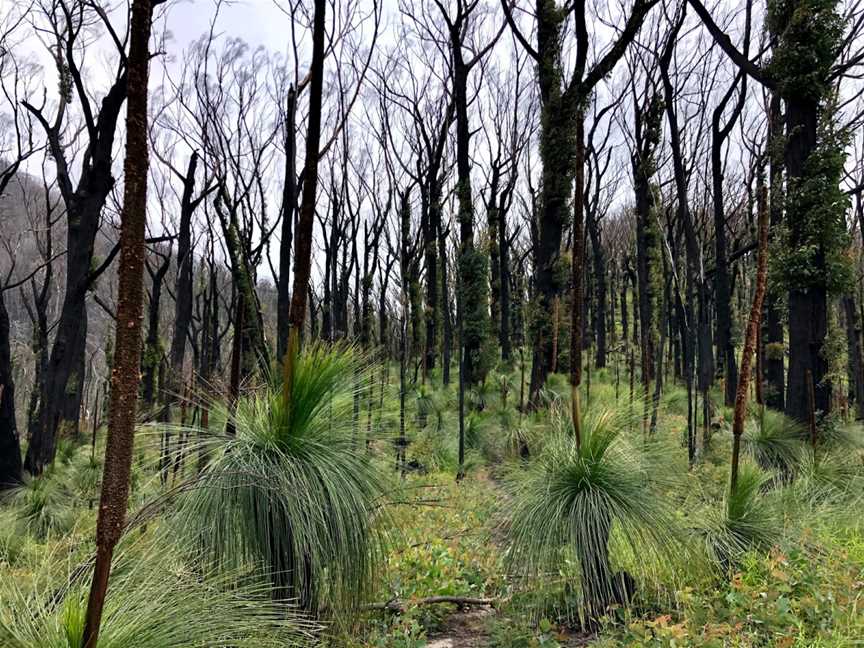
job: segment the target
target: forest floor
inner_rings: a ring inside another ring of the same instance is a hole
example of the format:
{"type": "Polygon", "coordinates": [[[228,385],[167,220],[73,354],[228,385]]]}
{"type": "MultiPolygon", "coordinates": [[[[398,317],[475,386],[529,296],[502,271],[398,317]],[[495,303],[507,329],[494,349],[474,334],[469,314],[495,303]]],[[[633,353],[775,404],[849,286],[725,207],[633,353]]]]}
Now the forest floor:
{"type": "MultiPolygon", "coordinates": [[[[534,415],[518,413],[518,371],[508,378],[495,375],[470,394],[471,412],[466,421],[465,479],[458,483],[457,389],[417,386],[406,403],[407,467],[399,471],[394,456],[399,424],[398,385],[390,384],[372,422],[379,435],[372,443],[373,458],[388,481],[387,506],[382,507],[381,523],[389,538],[373,602],[399,602],[398,608],[365,611],[351,628],[327,639],[326,648],[560,648],[576,646],[654,648],[844,648],[861,644],[864,636],[864,432],[859,424],[835,420],[825,437],[847,443],[835,450],[827,447],[816,456],[793,438],[800,465],[795,481],[766,480],[757,498],[778,528],[768,544],[742,553],[725,570],[712,563],[704,532],[706,523],[715,524],[725,508],[731,447],[729,410],[714,406],[710,442],[704,446],[700,429],[698,461],[689,467],[686,442],[687,396],[684,388],[670,383],[661,399],[656,436],[663,450],[650,469],[667,479],[660,495],[668,504],[681,534],[673,554],[661,557],[615,546],[615,565],[639,576],[636,598],[628,608],[615,607],[587,634],[571,613],[580,580],[571,558],[562,550],[559,570],[528,582],[516,574],[510,559],[511,516],[527,466],[518,456],[519,444],[526,440],[542,457],[543,443],[562,422],[570,389],[564,376],[551,375],[546,395],[550,408],[534,415]],[[492,600],[492,606],[428,604],[429,597],[492,600]]],[[[63,442],[52,470],[43,479],[30,481],[10,499],[0,502],[0,629],[4,623],[3,588],[67,569],[67,562],[92,541],[101,469],[99,449],[63,442]]],[[[587,410],[620,412],[627,437],[642,443],[641,404],[631,402],[623,381],[616,385],[611,372],[597,371],[584,402],[587,410]]],[[[138,444],[130,507],[138,510],[162,491],[152,461],[159,449],[155,435],[148,450],[144,439],[138,444]]],[[[778,414],[762,415],[763,446],[777,450],[795,427],[778,414]]],[[[749,457],[759,445],[756,438],[758,414],[748,421],[745,449],[749,457]]],[[[155,517],[147,532],[158,529],[155,517]]]]}
{"type": "Polygon", "coordinates": [[[489,617],[495,614],[494,608],[484,607],[479,608],[460,610],[446,617],[440,628],[429,635],[427,648],[480,648],[488,646],[490,638],[488,631],[489,617]]]}
{"type": "MultiPolygon", "coordinates": [[[[409,459],[422,468],[401,478],[400,504],[393,508],[393,524],[400,530],[388,557],[382,600],[397,598],[407,604],[402,615],[374,615],[350,645],[377,648],[559,648],[591,645],[597,648],[620,646],[678,648],[689,646],[760,648],[843,648],[861,643],[864,629],[864,539],[860,496],[816,500],[791,487],[763,493],[782,529],[771,546],[747,553],[726,573],[709,564],[699,530],[724,504],[729,472],[731,411],[713,405],[711,445],[704,447],[700,428],[698,462],[688,469],[686,442],[686,390],[670,383],[659,404],[658,436],[669,454],[655,469],[674,477],[666,493],[682,530],[681,548],[666,562],[640,571],[649,575],[632,608],[613,611],[596,632],[584,632],[565,614],[567,571],[528,585],[511,577],[507,563],[508,517],[513,504],[514,468],[505,457],[516,440],[515,428],[532,437],[547,435],[556,423],[554,413],[521,416],[504,414],[492,389],[472,397],[486,402],[482,412],[472,414],[467,424],[466,480],[456,484],[454,390],[417,392],[429,419],[419,426],[411,409],[409,459]],[[442,595],[494,598],[496,606],[460,609],[454,605],[411,605],[411,601],[442,595]]],[[[835,425],[855,441],[850,469],[824,461],[797,487],[819,489],[822,482],[861,483],[864,435],[859,425],[837,421],[835,425]]],[[[588,407],[609,407],[637,416],[630,434],[641,435],[639,417],[643,410],[603,371],[594,375],[588,407]]],[[[566,404],[567,386],[563,377],[551,376],[549,399],[566,404]]],[[[381,426],[397,429],[397,411],[386,413],[381,426]]],[[[653,561],[652,555],[621,557],[628,564],[653,561]]],[[[766,419],[770,425],[787,425],[778,414],[766,419]]]]}

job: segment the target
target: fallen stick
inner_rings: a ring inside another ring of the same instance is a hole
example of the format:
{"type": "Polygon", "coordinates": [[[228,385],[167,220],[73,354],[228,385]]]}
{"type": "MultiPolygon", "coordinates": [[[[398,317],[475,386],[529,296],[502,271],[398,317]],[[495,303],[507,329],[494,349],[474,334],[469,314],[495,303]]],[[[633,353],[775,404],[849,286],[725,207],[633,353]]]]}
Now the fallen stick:
{"type": "Polygon", "coordinates": [[[385,602],[374,603],[363,606],[362,610],[379,610],[397,613],[403,613],[407,607],[446,603],[454,604],[460,607],[471,606],[494,606],[498,601],[498,599],[492,598],[479,598],[455,596],[432,596],[423,598],[404,601],[395,599],[385,602]]]}

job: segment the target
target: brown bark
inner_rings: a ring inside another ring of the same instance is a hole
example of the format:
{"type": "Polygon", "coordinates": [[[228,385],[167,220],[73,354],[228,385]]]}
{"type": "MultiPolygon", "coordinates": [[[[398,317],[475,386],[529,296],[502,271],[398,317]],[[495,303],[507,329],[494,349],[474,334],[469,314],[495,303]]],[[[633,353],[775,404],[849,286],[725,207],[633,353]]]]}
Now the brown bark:
{"type": "Polygon", "coordinates": [[[113,553],[125,523],[134,438],[139,379],[142,313],[148,166],[147,123],[149,43],[153,5],[150,0],[134,0],[131,12],[131,37],[128,63],[127,145],[124,166],[124,202],[121,227],[115,352],[113,365],[108,434],[96,535],[97,553],[82,642],[85,648],[96,648],[113,553]]]}
{"type": "Polygon", "coordinates": [[[755,292],[748,322],[737,387],[733,421],[733,442],[730,489],[733,493],[737,487],[741,438],[743,434],[753,355],[756,349],[757,333],[762,318],[762,308],[767,286],[768,228],[768,215],[766,191],[764,185],[759,188],[763,195],[760,200],[759,221],[759,241],[755,292]]]}

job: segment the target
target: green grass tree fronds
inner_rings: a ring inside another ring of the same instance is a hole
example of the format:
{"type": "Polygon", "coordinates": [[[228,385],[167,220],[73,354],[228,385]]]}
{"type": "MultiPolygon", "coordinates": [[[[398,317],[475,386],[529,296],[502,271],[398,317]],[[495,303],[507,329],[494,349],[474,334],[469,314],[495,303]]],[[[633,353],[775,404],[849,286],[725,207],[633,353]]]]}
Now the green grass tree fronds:
{"type": "Polygon", "coordinates": [[[751,418],[746,424],[743,436],[744,449],[763,470],[776,471],[785,476],[791,476],[797,469],[803,458],[802,440],[805,433],[804,427],[781,413],[774,410],[765,409],[757,418],[751,418]]]}
{"type": "Polygon", "coordinates": [[[709,554],[720,568],[726,570],[735,565],[748,550],[766,550],[781,537],[781,523],[773,499],[764,491],[771,479],[770,475],[752,463],[743,462],[739,469],[737,487],[727,491],[720,507],[712,507],[707,510],[700,530],[709,554]]]}
{"type": "MultiPolygon", "coordinates": [[[[274,604],[268,586],[251,577],[247,570],[216,573],[199,564],[186,562],[167,543],[147,541],[133,545],[125,544],[116,557],[111,583],[111,594],[105,602],[99,640],[99,648],[176,648],[236,646],[274,647],[307,645],[317,626],[284,606],[274,604]]],[[[75,569],[58,579],[57,568],[64,560],[54,552],[45,552],[29,579],[16,579],[0,588],[0,644],[6,648],[82,648],[88,584],[75,569]]]]}
{"type": "Polygon", "coordinates": [[[541,452],[515,484],[513,506],[509,527],[511,545],[507,557],[511,573],[532,580],[559,573],[567,560],[575,560],[578,566],[580,595],[574,609],[582,622],[602,616],[610,604],[628,602],[635,586],[633,576],[624,571],[616,571],[616,560],[624,554],[640,556],[638,568],[649,569],[655,558],[669,556],[680,548],[669,506],[659,490],[665,476],[651,469],[653,447],[628,438],[626,421],[613,410],[594,410],[583,415],[581,444],[577,447],[572,431],[557,433],[545,443],[541,452]]]}
{"type": "Polygon", "coordinates": [[[354,391],[365,389],[372,376],[368,359],[351,347],[310,345],[295,360],[289,408],[279,385],[240,399],[232,415],[237,435],[212,437],[212,458],[196,484],[180,501],[177,519],[182,530],[197,541],[203,554],[216,564],[229,565],[251,563],[265,565],[278,598],[297,600],[306,610],[343,612],[357,608],[370,591],[382,553],[383,525],[375,524],[384,490],[383,478],[362,449],[363,441],[353,437],[352,415],[354,391]]]}

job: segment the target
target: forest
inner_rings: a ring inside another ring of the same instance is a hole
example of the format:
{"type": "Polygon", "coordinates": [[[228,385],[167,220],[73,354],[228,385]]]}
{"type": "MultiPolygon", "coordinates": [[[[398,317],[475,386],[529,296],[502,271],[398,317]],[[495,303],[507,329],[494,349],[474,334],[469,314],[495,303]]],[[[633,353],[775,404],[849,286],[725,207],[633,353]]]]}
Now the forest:
{"type": "Polygon", "coordinates": [[[864,0],[0,0],[0,648],[140,648],[321,646],[325,648],[561,648],[569,646],[847,648],[864,633],[864,0]]]}

